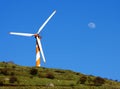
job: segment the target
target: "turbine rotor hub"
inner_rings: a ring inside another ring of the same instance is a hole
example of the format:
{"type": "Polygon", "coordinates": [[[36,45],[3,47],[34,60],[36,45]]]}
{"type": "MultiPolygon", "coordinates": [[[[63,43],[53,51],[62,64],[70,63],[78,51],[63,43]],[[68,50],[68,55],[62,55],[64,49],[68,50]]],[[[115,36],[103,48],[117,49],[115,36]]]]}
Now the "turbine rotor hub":
{"type": "Polygon", "coordinates": [[[39,36],[39,34],[34,34],[35,39],[37,37],[41,39],[43,37],[39,36]]]}

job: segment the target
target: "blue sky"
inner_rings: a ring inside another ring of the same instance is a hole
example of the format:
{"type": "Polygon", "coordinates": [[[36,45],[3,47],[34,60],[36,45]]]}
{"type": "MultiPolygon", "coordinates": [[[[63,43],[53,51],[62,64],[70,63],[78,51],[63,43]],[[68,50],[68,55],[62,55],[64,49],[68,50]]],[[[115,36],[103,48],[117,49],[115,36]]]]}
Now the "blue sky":
{"type": "Polygon", "coordinates": [[[42,37],[42,41],[43,49],[46,59],[47,63],[45,65],[42,60],[41,66],[45,67],[52,68],[68,69],[90,75],[100,76],[106,78],[112,79],[116,79],[120,80],[120,70],[119,72],[120,64],[120,9],[120,0],[98,0],[100,1],[94,0],[53,0],[19,0],[21,1],[13,0],[1,0],[0,3],[0,61],[12,61],[19,65],[28,66],[35,66],[35,39],[31,37],[30,38],[18,36],[9,35],[8,33],[12,31],[17,32],[21,32],[36,33],[39,28],[54,10],[58,11],[57,12],[45,27],[40,34],[42,37]],[[93,28],[89,27],[88,24],[92,22],[97,27],[93,28]]]}

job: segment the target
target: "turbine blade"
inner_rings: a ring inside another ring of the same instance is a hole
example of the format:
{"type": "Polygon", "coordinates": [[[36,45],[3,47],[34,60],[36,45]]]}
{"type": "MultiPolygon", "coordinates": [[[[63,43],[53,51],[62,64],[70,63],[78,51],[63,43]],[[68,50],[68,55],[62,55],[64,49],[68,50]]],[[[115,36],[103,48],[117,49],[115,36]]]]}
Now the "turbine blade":
{"type": "Polygon", "coordinates": [[[22,36],[26,36],[29,37],[34,36],[34,34],[26,33],[20,33],[14,32],[10,32],[9,34],[22,36]]]}
{"type": "Polygon", "coordinates": [[[37,37],[36,36],[37,40],[41,53],[44,63],[46,62],[45,58],[42,47],[40,40],[41,39],[37,37]]]}
{"type": "Polygon", "coordinates": [[[56,9],[48,18],[39,29],[37,33],[38,35],[40,32],[48,22],[56,12],[56,9]]]}

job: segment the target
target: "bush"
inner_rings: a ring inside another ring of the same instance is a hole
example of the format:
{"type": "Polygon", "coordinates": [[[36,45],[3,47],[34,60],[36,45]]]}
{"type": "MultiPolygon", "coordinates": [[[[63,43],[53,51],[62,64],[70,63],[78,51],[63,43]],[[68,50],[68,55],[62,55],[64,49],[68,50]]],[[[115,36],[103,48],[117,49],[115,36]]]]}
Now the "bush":
{"type": "Polygon", "coordinates": [[[9,80],[9,83],[13,83],[18,81],[17,77],[15,76],[11,76],[9,80]]]}
{"type": "Polygon", "coordinates": [[[2,69],[0,69],[0,75],[2,73],[2,69]]]}
{"type": "Polygon", "coordinates": [[[65,73],[65,71],[59,70],[55,70],[55,72],[60,73],[65,73]]]}
{"type": "Polygon", "coordinates": [[[81,78],[80,76],[80,78],[77,82],[77,84],[81,83],[79,84],[85,84],[85,83],[87,79],[87,77],[83,75],[81,78]]]}
{"type": "Polygon", "coordinates": [[[52,74],[54,73],[47,73],[46,76],[46,78],[53,79],[56,77],[52,74]]]}
{"type": "Polygon", "coordinates": [[[34,68],[33,67],[30,71],[31,76],[32,75],[36,75],[38,73],[38,69],[34,68]]]}
{"type": "Polygon", "coordinates": [[[10,75],[13,76],[16,74],[13,72],[11,72],[10,75]]]}
{"type": "Polygon", "coordinates": [[[3,68],[5,69],[1,69],[1,74],[5,75],[9,75],[8,71],[10,70],[7,68],[3,68]]]}
{"type": "Polygon", "coordinates": [[[14,69],[17,67],[14,65],[11,67],[14,69]]]}
{"type": "Polygon", "coordinates": [[[74,83],[70,83],[71,88],[72,86],[76,86],[75,85],[74,83]]]}
{"type": "Polygon", "coordinates": [[[0,86],[4,85],[4,80],[0,79],[0,86]]]}
{"type": "Polygon", "coordinates": [[[96,77],[93,81],[95,86],[100,86],[105,83],[105,80],[104,79],[100,77],[96,77]]]}

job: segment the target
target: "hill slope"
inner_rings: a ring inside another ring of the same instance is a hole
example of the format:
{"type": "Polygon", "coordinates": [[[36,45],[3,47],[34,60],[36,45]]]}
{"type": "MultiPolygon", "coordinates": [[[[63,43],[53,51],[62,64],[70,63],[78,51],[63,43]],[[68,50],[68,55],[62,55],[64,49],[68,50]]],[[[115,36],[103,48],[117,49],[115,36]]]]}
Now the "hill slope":
{"type": "Polygon", "coordinates": [[[47,89],[45,88],[50,89],[120,89],[120,84],[119,82],[111,81],[113,80],[104,79],[100,77],[90,76],[68,70],[53,69],[40,67],[41,68],[30,67],[20,66],[10,62],[0,62],[0,89],[47,89]]]}

